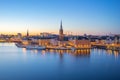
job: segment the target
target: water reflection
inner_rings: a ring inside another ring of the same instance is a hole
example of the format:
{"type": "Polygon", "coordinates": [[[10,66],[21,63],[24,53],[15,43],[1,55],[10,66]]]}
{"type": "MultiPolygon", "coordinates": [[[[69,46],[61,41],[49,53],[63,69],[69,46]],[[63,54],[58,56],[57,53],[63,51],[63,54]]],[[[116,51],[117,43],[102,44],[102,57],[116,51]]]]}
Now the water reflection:
{"type": "Polygon", "coordinates": [[[107,53],[111,55],[112,55],[113,51],[111,50],[107,50],[107,53]]]}
{"type": "MultiPolygon", "coordinates": [[[[50,49],[52,50],[30,50],[31,52],[33,54],[38,54],[39,53],[44,56],[44,55],[49,53],[50,54],[59,54],[60,58],[63,58],[64,54],[70,54],[70,55],[78,57],[83,56],[90,56],[91,50],[91,49],[79,50],[71,51],[73,50],[54,50],[50,49]]],[[[110,55],[114,55],[115,59],[116,58],[118,57],[120,52],[118,51],[107,50],[99,49],[92,49],[92,52],[93,50],[92,54],[93,52],[96,53],[96,52],[100,55],[103,53],[110,55]]],[[[24,54],[25,53],[28,51],[29,51],[28,49],[27,51],[24,47],[22,50],[24,54]]]]}
{"type": "Polygon", "coordinates": [[[26,53],[26,48],[22,48],[23,53],[26,53]]]}
{"type": "Polygon", "coordinates": [[[16,46],[10,47],[6,45],[10,45],[6,43],[4,47],[1,43],[0,45],[2,45],[0,48],[0,77],[3,77],[3,79],[1,78],[0,80],[8,79],[13,80],[21,79],[22,80],[38,79],[45,80],[46,78],[52,80],[60,78],[61,80],[65,79],[72,79],[85,80],[87,75],[87,79],[91,78],[93,80],[98,80],[98,78],[102,79],[106,79],[107,76],[108,79],[115,79],[120,78],[119,76],[120,72],[120,55],[119,57],[120,52],[116,51],[108,50],[97,49],[85,50],[78,50],[74,51],[68,50],[27,50],[24,48],[17,48],[16,46]],[[12,49],[12,53],[11,51],[12,49]],[[25,79],[26,78],[28,79],[25,79]]]}
{"type": "Polygon", "coordinates": [[[64,54],[69,54],[75,56],[86,56],[90,55],[90,50],[74,50],[76,51],[68,50],[57,50],[56,53],[59,53],[62,58],[64,54]]]}
{"type": "Polygon", "coordinates": [[[73,56],[89,56],[91,51],[90,49],[80,50],[74,50],[76,51],[68,50],[27,50],[24,48],[22,49],[23,53],[26,53],[26,51],[30,51],[32,53],[36,54],[41,53],[41,55],[44,55],[49,53],[50,54],[59,54],[60,56],[60,58],[62,58],[64,54],[69,54],[73,56]]]}
{"type": "Polygon", "coordinates": [[[111,55],[114,55],[115,59],[116,58],[119,56],[120,52],[119,51],[107,50],[107,53],[111,55]]]}
{"type": "Polygon", "coordinates": [[[43,56],[45,55],[46,51],[45,50],[41,50],[43,51],[41,52],[43,56]]]}
{"type": "Polygon", "coordinates": [[[71,53],[75,56],[90,56],[90,54],[91,50],[89,49],[85,50],[77,50],[73,53],[71,53]]]}
{"type": "Polygon", "coordinates": [[[94,51],[91,53],[98,53],[100,55],[104,53],[110,55],[115,55],[113,56],[118,57],[120,53],[120,51],[110,50],[98,49],[91,49],[94,51]]]}

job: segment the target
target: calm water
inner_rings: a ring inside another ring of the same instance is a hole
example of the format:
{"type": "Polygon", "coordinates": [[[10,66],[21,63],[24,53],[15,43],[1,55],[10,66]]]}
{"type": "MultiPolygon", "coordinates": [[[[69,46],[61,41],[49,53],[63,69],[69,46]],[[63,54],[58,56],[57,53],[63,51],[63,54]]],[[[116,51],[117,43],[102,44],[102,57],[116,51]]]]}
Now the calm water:
{"type": "Polygon", "coordinates": [[[18,48],[13,44],[15,43],[0,43],[0,80],[42,80],[84,80],[107,80],[109,79],[114,80],[120,80],[120,57],[119,52],[105,51],[106,50],[93,49],[90,51],[79,51],[74,53],[69,51],[44,51],[28,50],[20,48],[18,48]]]}

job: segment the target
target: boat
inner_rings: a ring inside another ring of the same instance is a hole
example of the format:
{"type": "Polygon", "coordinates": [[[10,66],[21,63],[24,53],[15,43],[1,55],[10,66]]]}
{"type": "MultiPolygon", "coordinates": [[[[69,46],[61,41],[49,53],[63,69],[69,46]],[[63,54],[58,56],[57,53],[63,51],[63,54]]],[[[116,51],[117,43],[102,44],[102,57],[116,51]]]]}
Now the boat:
{"type": "Polygon", "coordinates": [[[73,47],[71,49],[73,52],[77,49],[73,47]]]}
{"type": "Polygon", "coordinates": [[[26,49],[35,49],[40,50],[44,50],[46,48],[43,46],[38,46],[34,45],[36,46],[32,45],[28,45],[27,47],[26,45],[26,49]]]}
{"type": "Polygon", "coordinates": [[[20,43],[15,43],[16,46],[20,48],[25,48],[26,46],[20,43]]]}

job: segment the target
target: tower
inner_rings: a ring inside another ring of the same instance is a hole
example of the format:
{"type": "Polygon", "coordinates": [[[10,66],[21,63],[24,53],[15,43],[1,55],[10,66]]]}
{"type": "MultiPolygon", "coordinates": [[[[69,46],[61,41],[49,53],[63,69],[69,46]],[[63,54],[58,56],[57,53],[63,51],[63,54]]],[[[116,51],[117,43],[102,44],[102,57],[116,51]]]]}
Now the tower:
{"type": "Polygon", "coordinates": [[[27,30],[27,38],[29,35],[29,30],[27,30]]]}
{"type": "Polygon", "coordinates": [[[63,31],[62,20],[61,22],[59,32],[59,40],[62,41],[64,37],[63,31]]]}

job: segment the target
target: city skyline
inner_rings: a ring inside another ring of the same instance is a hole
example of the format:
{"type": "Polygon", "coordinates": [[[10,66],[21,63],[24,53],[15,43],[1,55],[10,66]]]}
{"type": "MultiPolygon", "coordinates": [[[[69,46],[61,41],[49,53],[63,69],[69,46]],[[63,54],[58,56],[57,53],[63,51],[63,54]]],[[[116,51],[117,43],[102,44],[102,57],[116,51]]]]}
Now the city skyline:
{"type": "Polygon", "coordinates": [[[41,32],[47,32],[59,34],[59,28],[61,19],[62,19],[64,31],[65,35],[68,32],[73,32],[73,34],[76,34],[77,33],[82,35],[83,34],[107,34],[111,33],[116,34],[120,34],[119,31],[119,26],[120,26],[119,22],[120,16],[119,17],[120,11],[119,12],[120,6],[120,1],[118,0],[75,0],[1,0],[0,3],[1,14],[0,15],[0,33],[12,34],[15,33],[21,33],[25,34],[28,28],[31,34],[38,34],[41,32]]]}

